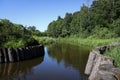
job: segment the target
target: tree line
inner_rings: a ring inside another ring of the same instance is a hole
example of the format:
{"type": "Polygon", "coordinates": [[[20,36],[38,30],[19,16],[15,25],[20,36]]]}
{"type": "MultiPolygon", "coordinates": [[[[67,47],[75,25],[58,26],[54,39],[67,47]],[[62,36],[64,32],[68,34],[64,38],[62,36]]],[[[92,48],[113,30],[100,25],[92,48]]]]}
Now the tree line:
{"type": "Polygon", "coordinates": [[[29,26],[27,27],[20,24],[17,24],[13,23],[6,19],[0,19],[0,47],[21,47],[33,45],[38,44],[38,43],[32,36],[36,35],[37,36],[42,36],[42,33],[38,30],[37,30],[35,26],[29,26]]]}
{"type": "Polygon", "coordinates": [[[120,37],[120,6],[120,0],[94,0],[91,6],[89,7],[83,4],[83,5],[80,10],[81,11],[77,11],[72,14],[73,13],[66,13],[65,17],[63,18],[62,19],[59,15],[57,19],[57,20],[51,22],[48,26],[48,28],[46,32],[47,34],[47,36],[54,37],[68,37],[72,35],[77,37],[86,38],[90,37],[95,38],[100,38],[104,39],[120,37]]]}

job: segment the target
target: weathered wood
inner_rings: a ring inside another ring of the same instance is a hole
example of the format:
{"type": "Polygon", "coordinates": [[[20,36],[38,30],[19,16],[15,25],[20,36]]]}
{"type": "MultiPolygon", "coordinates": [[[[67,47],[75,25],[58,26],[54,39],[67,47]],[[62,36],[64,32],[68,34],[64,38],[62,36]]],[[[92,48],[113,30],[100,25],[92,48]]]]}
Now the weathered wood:
{"type": "Polygon", "coordinates": [[[100,70],[107,71],[111,71],[112,68],[114,68],[116,67],[112,65],[114,64],[101,64],[99,67],[100,70]]]}
{"type": "Polygon", "coordinates": [[[108,71],[103,71],[99,70],[95,79],[92,80],[116,80],[116,79],[113,73],[108,71]]]}
{"type": "Polygon", "coordinates": [[[91,71],[91,75],[89,76],[89,80],[95,80],[97,72],[98,72],[101,59],[101,56],[98,54],[96,54],[96,57],[94,61],[94,65],[92,70],[91,71]]]}
{"type": "Polygon", "coordinates": [[[19,52],[17,47],[15,50],[16,55],[16,59],[18,60],[15,61],[19,61],[19,52]]]}
{"type": "Polygon", "coordinates": [[[0,62],[2,62],[2,53],[0,48],[0,62]]]}
{"type": "Polygon", "coordinates": [[[120,44],[116,43],[112,44],[114,45],[102,46],[98,47],[92,50],[92,52],[90,52],[89,56],[85,70],[85,74],[89,75],[89,80],[120,80],[120,69],[119,68],[115,68],[115,66],[113,64],[113,59],[110,58],[102,55],[106,50],[109,50],[113,47],[120,45],[120,44]]]}
{"type": "Polygon", "coordinates": [[[8,52],[9,62],[13,62],[12,52],[11,48],[8,48],[8,52]]]}
{"type": "Polygon", "coordinates": [[[87,64],[86,63],[85,74],[90,75],[91,72],[93,67],[95,56],[96,58],[96,54],[92,52],[90,52],[87,64]]]}
{"type": "Polygon", "coordinates": [[[4,62],[7,62],[7,52],[6,48],[3,48],[4,60],[4,62]]]}
{"type": "Polygon", "coordinates": [[[27,60],[42,56],[44,55],[44,46],[42,45],[36,45],[38,46],[33,46],[22,48],[0,48],[0,63],[9,62],[13,62],[27,60]]]}
{"type": "Polygon", "coordinates": [[[1,54],[1,62],[0,63],[3,63],[4,61],[4,55],[2,47],[0,50],[1,54]]]}

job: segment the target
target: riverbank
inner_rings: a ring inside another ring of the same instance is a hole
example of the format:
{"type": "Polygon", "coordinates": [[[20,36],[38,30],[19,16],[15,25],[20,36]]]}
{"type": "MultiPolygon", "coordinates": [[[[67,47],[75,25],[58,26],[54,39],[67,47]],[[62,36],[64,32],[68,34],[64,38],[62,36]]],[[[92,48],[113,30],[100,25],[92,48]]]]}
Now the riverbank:
{"type": "Polygon", "coordinates": [[[83,46],[87,46],[93,48],[98,47],[96,46],[106,45],[110,44],[114,42],[120,42],[120,38],[105,39],[101,39],[89,38],[81,38],[73,37],[59,38],[46,37],[42,37],[34,36],[32,37],[39,42],[41,44],[47,45],[55,43],[63,43],[67,44],[65,43],[70,44],[83,46]]]}
{"type": "Polygon", "coordinates": [[[80,38],[58,38],[57,41],[58,42],[71,44],[78,45],[82,46],[80,45],[84,46],[88,46],[94,48],[98,46],[112,44],[110,43],[116,42],[120,42],[120,38],[114,39],[116,38],[110,39],[98,39],[88,38],[84,39],[80,38]]]}
{"type": "Polygon", "coordinates": [[[103,54],[107,51],[108,51],[113,48],[119,46],[120,46],[120,43],[112,43],[114,44],[109,44],[111,45],[97,47],[92,50],[89,55],[88,61],[86,65],[85,74],[89,75],[89,80],[119,80],[120,78],[120,69],[115,67],[114,64],[114,60],[112,58],[104,56],[103,54]]]}
{"type": "MultiPolygon", "coordinates": [[[[73,37],[75,38],[56,38],[44,37],[40,37],[34,36],[35,39],[40,43],[47,45],[55,43],[62,43],[75,45],[80,46],[85,46],[85,47],[90,49],[88,50],[90,50],[98,46],[108,45],[113,43],[114,42],[120,42],[120,38],[116,38],[115,40],[115,38],[111,39],[98,39],[88,38],[84,39],[80,38],[73,37]]],[[[115,61],[114,65],[117,67],[120,67],[120,63],[118,62],[120,62],[119,55],[120,57],[119,51],[120,53],[119,46],[116,50],[116,48],[114,48],[109,51],[105,52],[105,54],[103,55],[110,57],[115,61]]]]}

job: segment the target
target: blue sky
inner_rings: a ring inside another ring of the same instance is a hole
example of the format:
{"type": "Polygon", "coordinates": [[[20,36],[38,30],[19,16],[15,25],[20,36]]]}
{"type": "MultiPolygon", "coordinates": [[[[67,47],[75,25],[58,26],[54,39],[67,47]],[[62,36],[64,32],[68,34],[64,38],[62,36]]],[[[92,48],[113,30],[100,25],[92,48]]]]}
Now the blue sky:
{"type": "MultiPolygon", "coordinates": [[[[41,31],[45,31],[46,30],[48,25],[51,21],[56,20],[58,16],[64,17],[66,13],[67,12],[72,13],[76,11],[79,11],[81,6],[82,6],[84,2],[85,5],[87,0],[0,0],[0,18],[2,19],[6,18],[4,19],[9,19],[11,22],[19,24],[23,24],[25,26],[36,26],[37,29],[41,31]]],[[[90,0],[90,5],[92,2],[92,0],[90,0]]]]}

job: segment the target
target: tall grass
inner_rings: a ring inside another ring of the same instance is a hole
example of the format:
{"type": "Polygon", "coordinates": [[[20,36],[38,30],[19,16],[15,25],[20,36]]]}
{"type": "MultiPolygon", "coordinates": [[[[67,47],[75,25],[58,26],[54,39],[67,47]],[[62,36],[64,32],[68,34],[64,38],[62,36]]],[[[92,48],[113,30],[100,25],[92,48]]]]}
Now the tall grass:
{"type": "Polygon", "coordinates": [[[115,38],[111,39],[98,39],[88,38],[84,39],[80,38],[58,38],[57,41],[58,42],[66,43],[79,45],[82,46],[82,45],[85,46],[95,47],[98,46],[111,44],[113,42],[120,42],[120,38],[114,39],[115,38]]]}
{"type": "Polygon", "coordinates": [[[114,64],[115,66],[120,68],[120,46],[118,47],[112,49],[112,50],[105,52],[105,54],[103,55],[110,57],[114,60],[115,60],[114,64]]]}
{"type": "Polygon", "coordinates": [[[49,37],[43,37],[33,36],[35,40],[36,39],[40,44],[42,44],[46,45],[51,44],[56,42],[56,39],[49,37]]]}

